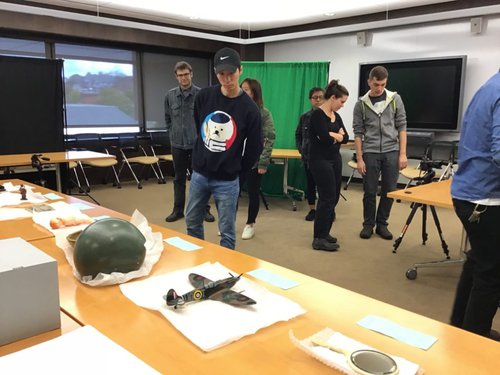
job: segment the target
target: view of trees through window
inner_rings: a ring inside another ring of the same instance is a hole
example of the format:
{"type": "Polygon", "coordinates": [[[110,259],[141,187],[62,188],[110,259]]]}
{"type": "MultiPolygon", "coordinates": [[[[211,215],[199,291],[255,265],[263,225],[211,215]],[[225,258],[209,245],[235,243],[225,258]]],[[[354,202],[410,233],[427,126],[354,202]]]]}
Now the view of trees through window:
{"type": "Polygon", "coordinates": [[[194,83],[203,88],[210,84],[210,59],[199,57],[186,56],[163,53],[141,52],[131,49],[111,48],[87,44],[74,44],[35,40],[9,38],[0,36],[0,55],[63,59],[64,63],[66,134],[70,135],[89,132],[112,133],[148,131],[165,129],[164,95],[168,90],[178,85],[173,69],[177,61],[186,60],[192,65],[194,73],[194,83]]]}
{"type": "Polygon", "coordinates": [[[133,64],[89,61],[85,60],[65,59],[64,64],[67,113],[69,126],[96,125],[102,125],[106,123],[110,125],[134,125],[138,124],[137,117],[133,70],[133,64]],[[105,116],[101,121],[101,116],[105,116]]]}

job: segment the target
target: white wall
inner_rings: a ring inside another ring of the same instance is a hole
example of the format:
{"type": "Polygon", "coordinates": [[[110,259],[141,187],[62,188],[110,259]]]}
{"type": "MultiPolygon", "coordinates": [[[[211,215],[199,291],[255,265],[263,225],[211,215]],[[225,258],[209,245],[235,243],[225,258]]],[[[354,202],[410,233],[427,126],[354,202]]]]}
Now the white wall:
{"type": "MultiPolygon", "coordinates": [[[[500,15],[483,17],[483,33],[474,35],[470,31],[470,19],[457,20],[399,27],[390,29],[366,30],[369,36],[369,44],[365,46],[357,46],[356,33],[345,34],[269,43],[265,47],[265,61],[330,61],[330,79],[338,79],[352,94],[340,113],[352,138],[352,111],[357,98],[359,63],[405,59],[467,55],[467,62],[463,111],[477,89],[500,68],[500,15]]],[[[432,77],[422,77],[422,79],[432,79],[432,77]]],[[[391,86],[389,76],[388,89],[391,86]]]]}

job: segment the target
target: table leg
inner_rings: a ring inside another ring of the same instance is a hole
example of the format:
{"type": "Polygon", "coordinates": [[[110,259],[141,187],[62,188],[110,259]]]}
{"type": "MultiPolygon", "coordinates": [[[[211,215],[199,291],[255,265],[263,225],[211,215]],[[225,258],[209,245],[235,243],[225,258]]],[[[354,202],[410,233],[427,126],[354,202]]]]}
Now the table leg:
{"type": "Polygon", "coordinates": [[[62,192],[61,176],[60,163],[56,163],[55,165],[56,177],[56,182],[57,190],[58,192],[62,192]]]}

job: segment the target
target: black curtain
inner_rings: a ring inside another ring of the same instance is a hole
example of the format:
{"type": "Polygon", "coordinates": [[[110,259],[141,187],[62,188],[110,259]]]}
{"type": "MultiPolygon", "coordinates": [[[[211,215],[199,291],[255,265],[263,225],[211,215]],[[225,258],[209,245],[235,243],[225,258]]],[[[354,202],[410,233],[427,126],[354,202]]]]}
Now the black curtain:
{"type": "Polygon", "coordinates": [[[63,74],[63,60],[55,60],[19,57],[0,56],[0,154],[39,153],[57,151],[65,151],[64,134],[65,123],[64,119],[63,74]]]}

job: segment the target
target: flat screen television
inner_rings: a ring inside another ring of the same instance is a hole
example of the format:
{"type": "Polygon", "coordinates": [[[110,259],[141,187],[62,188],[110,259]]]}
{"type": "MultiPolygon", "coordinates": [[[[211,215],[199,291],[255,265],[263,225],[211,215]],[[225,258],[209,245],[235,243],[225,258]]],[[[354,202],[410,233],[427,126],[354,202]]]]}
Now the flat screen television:
{"type": "Polygon", "coordinates": [[[397,91],[401,96],[405,106],[407,117],[407,131],[424,132],[455,132],[459,130],[461,121],[463,90],[465,80],[466,56],[440,57],[438,58],[360,63],[359,76],[359,96],[364,95],[369,89],[367,82],[370,70],[377,65],[382,65],[388,70],[389,74],[387,89],[391,91],[397,91]]]}

